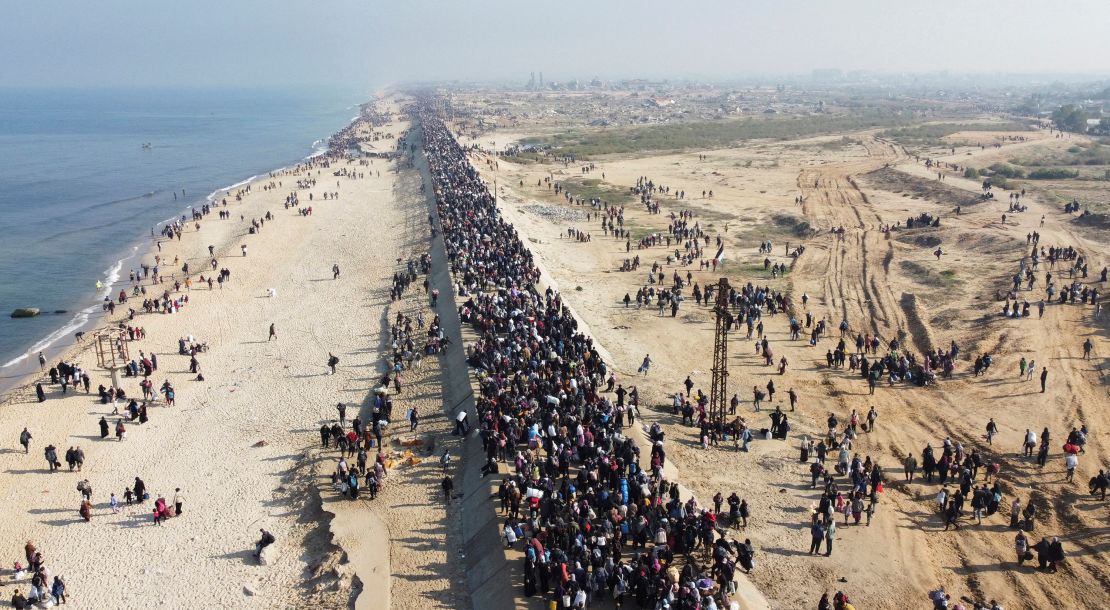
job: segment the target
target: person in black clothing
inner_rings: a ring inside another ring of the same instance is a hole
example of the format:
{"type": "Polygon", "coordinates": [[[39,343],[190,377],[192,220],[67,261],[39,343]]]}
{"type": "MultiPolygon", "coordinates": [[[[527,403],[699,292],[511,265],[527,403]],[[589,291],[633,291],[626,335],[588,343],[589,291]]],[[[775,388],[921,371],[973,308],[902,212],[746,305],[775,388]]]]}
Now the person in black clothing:
{"type": "Polygon", "coordinates": [[[142,505],[146,498],[146,493],[145,484],[139,477],[135,477],[135,480],[133,488],[135,497],[137,502],[142,505]]]}
{"type": "Polygon", "coordinates": [[[277,541],[274,535],[265,529],[260,529],[261,535],[260,540],[255,545],[255,552],[253,556],[257,559],[260,558],[263,549],[277,541]]]}
{"type": "Polygon", "coordinates": [[[1110,479],[1104,471],[1100,470],[1098,474],[1089,481],[1089,492],[1092,496],[1101,493],[1100,500],[1105,500],[1107,488],[1110,487],[1110,479]]]}
{"type": "Polygon", "coordinates": [[[444,494],[444,498],[445,502],[449,503],[451,499],[451,494],[453,490],[454,485],[452,480],[450,476],[445,475],[441,482],[441,487],[444,494]]]}

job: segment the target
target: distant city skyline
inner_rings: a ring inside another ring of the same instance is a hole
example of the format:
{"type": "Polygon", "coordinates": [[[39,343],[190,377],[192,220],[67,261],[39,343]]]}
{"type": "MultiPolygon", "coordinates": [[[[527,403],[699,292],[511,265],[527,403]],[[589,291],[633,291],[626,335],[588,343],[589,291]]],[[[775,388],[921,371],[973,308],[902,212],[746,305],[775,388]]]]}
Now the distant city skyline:
{"type": "Polygon", "coordinates": [[[938,1],[917,4],[863,0],[782,0],[774,3],[714,0],[686,3],[660,0],[596,2],[573,0],[542,6],[507,0],[464,2],[429,0],[387,4],[371,0],[336,0],[322,4],[255,0],[173,3],[108,0],[92,5],[71,0],[6,5],[6,19],[0,23],[0,50],[5,58],[0,86],[90,87],[257,86],[322,86],[372,88],[400,81],[483,80],[528,82],[530,73],[544,71],[546,81],[640,76],[720,80],[761,75],[811,75],[819,69],[904,73],[1084,75],[1094,78],[1110,77],[1110,59],[1103,29],[1110,21],[1110,3],[1093,0],[1065,0],[1053,3],[1029,0],[938,1]]]}

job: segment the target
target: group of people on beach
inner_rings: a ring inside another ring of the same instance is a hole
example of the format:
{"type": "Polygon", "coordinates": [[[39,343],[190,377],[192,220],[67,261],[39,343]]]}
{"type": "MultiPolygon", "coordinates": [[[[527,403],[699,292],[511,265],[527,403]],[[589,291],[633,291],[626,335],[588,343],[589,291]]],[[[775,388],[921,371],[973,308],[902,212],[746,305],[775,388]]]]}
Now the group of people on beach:
{"type": "MultiPolygon", "coordinates": [[[[180,257],[162,257],[162,240],[181,240],[186,231],[199,231],[204,218],[217,209],[221,220],[230,220],[232,216],[226,196],[222,201],[207,203],[163,226],[160,231],[150,230],[158,248],[152,264],[143,264],[139,270],[131,269],[126,281],[129,286],[104,299],[104,310],[113,317],[118,306],[126,306],[132,298],[143,298],[140,309],[129,308],[122,318],[113,322],[111,348],[116,362],[122,362],[122,383],[134,380],[141,392],[141,398],[121,386],[100,384],[97,390],[98,403],[112,409],[98,417],[99,439],[122,441],[128,436],[125,420],[141,424],[149,421],[150,407],[160,403],[173,407],[176,401],[176,387],[168,378],[159,386],[151,379],[159,370],[159,356],[141,349],[136,357],[129,357],[127,345],[147,339],[146,329],[135,320],[142,314],[175,313],[190,303],[187,291],[193,287],[193,274],[200,271],[180,262],[180,257]],[[154,287],[160,294],[148,297],[149,287],[154,287]]],[[[53,603],[65,603],[66,587],[60,575],[51,579],[40,553],[28,542],[27,564],[16,563],[16,582],[31,578],[29,593],[16,589],[10,601],[15,608],[26,608],[52,599],[53,603]]],[[[121,493],[111,492],[105,505],[112,515],[133,505],[142,507],[152,500],[152,524],[161,525],[169,518],[182,515],[185,496],[180,487],[171,495],[151,494],[143,480],[138,477],[121,493]]],[[[45,402],[56,392],[64,397],[71,389],[91,394],[93,384],[89,372],[74,360],[66,358],[51,366],[41,352],[38,358],[43,377],[32,385],[38,402],[45,402]]],[[[49,473],[61,471],[63,460],[72,472],[80,472],[86,464],[86,451],[78,444],[63,452],[49,442],[42,449],[49,473]]],[[[178,354],[188,359],[189,370],[195,381],[204,381],[200,359],[208,345],[188,335],[178,339],[178,354]]],[[[82,522],[92,522],[97,516],[92,484],[88,478],[76,482],[80,500],[77,515],[82,522]]],[[[212,289],[216,280],[222,289],[231,279],[230,268],[219,268],[214,245],[208,247],[213,277],[200,276],[200,283],[212,289]]],[[[330,153],[303,164],[299,172],[330,167],[330,153]]],[[[36,435],[26,427],[20,433],[18,441],[24,453],[29,453],[36,435]]],[[[268,211],[261,218],[249,219],[248,234],[258,233],[267,221],[276,220],[268,211]]],[[[245,185],[233,195],[239,202],[250,193],[251,185],[245,185]]],[[[327,199],[338,199],[338,193],[329,193],[327,199]]],[[[84,338],[84,332],[76,334],[79,344],[84,338]]],[[[349,174],[353,180],[361,174],[349,174]]]]}
{"type": "Polygon", "coordinates": [[[30,577],[29,592],[25,595],[18,587],[13,593],[9,600],[12,607],[21,610],[44,606],[50,606],[67,603],[68,586],[62,575],[52,575],[50,568],[46,565],[45,554],[29,539],[24,546],[24,560],[15,561],[13,566],[14,580],[18,582],[23,581],[30,577]]]}

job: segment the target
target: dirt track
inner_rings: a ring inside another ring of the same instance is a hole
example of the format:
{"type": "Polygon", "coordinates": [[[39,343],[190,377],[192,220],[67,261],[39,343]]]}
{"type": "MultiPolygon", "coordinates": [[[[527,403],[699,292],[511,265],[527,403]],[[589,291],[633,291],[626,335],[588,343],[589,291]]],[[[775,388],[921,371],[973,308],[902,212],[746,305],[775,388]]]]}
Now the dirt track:
{"type": "MultiPolygon", "coordinates": [[[[756,442],[750,454],[701,449],[695,429],[680,426],[666,399],[687,375],[708,391],[712,333],[712,313],[687,301],[676,319],[656,316],[654,308],[625,308],[619,301],[640,286],[647,268],[666,257],[666,247],[625,252],[625,241],[603,236],[598,221],[560,224],[524,209],[537,201],[572,207],[545,187],[532,186],[551,171],[556,181],[579,174],[576,167],[516,165],[502,158],[497,172],[506,216],[530,239],[534,253],[563,288],[562,292],[625,373],[624,383],[638,385],[650,405],[645,418],[663,422],[677,441],[671,452],[682,478],[704,504],[715,492],[736,490],[754,506],[754,522],[747,533],[760,551],[753,579],[778,608],[812,606],[823,590],[845,589],[862,608],[900,608],[926,605],[925,592],[942,584],[956,597],[995,598],[1008,607],[1100,607],[1110,605],[1104,561],[1110,546],[1106,504],[1086,497],[1086,482],[1108,458],[1105,431],[1110,425],[1104,371],[1109,351],[1105,318],[1096,327],[1090,306],[1050,305],[1042,319],[1003,319],[997,294],[1028,250],[1026,233],[1039,229],[1042,245],[1077,246],[1089,259],[1092,281],[1107,262],[1106,246],[1075,232],[1069,218],[1029,193],[1029,211],[999,223],[1006,196],[953,215],[957,202],[978,196],[978,183],[951,176],[926,196],[910,194],[909,184],[930,180],[930,172],[896,145],[868,134],[858,134],[860,145],[815,159],[796,152],[773,150],[783,161],[770,168],[739,169],[735,160],[753,151],[738,149],[662,156],[602,163],[590,176],[627,189],[640,175],[691,193],[713,188],[716,198],[663,199],[662,215],[647,215],[637,203],[625,207],[625,224],[636,236],[665,229],[670,211],[693,209],[702,226],[725,237],[729,260],[717,274],[689,268],[700,284],[726,275],[733,284],[750,282],[788,292],[801,314],[801,294],[809,294],[809,311],[827,319],[832,333],[815,350],[805,341],[789,341],[786,316],[763,318],[776,358],[785,354],[791,366],[775,380],[779,406],[791,386],[801,397],[790,442],[756,442]],[[890,483],[871,527],[841,527],[832,558],[807,557],[809,514],[819,495],[808,488],[808,467],[798,462],[798,435],[822,433],[829,412],[845,420],[851,408],[863,415],[873,404],[880,413],[876,432],[860,437],[854,450],[880,462],[890,483]],[[987,461],[999,461],[1005,497],[998,515],[947,533],[933,503],[938,484],[901,484],[901,459],[947,437],[980,450],[987,461]],[[927,388],[881,385],[872,399],[862,378],[825,367],[824,352],[835,344],[839,321],[846,318],[853,332],[877,333],[885,341],[897,337],[914,352],[959,344],[961,354],[954,377],[927,388]],[[1030,541],[1059,534],[1069,555],[1066,567],[1053,576],[1014,565],[1008,511],[1013,497],[1039,505],[1039,523],[1030,541]],[[807,221],[814,231],[786,278],[771,279],[762,269],[758,240],[774,238],[773,262],[786,262],[782,242],[799,243],[771,221],[778,215],[807,221]],[[1069,430],[1083,423],[1092,430],[1074,485],[1065,483],[1060,446],[1069,430]],[[1023,432],[1048,426],[1054,437],[1045,469],[1019,454],[1023,432]],[[1037,381],[1017,380],[1016,362],[1022,355],[1050,368],[1048,391],[1041,395],[1037,381]],[[942,217],[941,227],[881,232],[878,225],[901,222],[924,211],[942,217]],[[971,377],[971,359],[992,352],[996,363],[985,377],[971,377]],[[633,371],[646,352],[659,364],[648,378],[636,378],[633,371]],[[620,262],[639,254],[645,272],[619,273],[620,262]],[[1097,360],[1081,361],[1081,342],[1093,335],[1097,360]],[[988,448],[983,428],[993,416],[1001,432],[988,448]],[[591,231],[588,244],[566,239],[567,227],[591,231]],[[890,175],[907,175],[907,188],[891,190],[890,175]],[[866,175],[891,165],[882,182],[866,175]],[[937,243],[945,251],[939,262],[932,252],[937,243]],[[790,208],[797,194],[805,203],[790,208]]],[[[762,414],[751,414],[751,387],[776,377],[738,333],[732,340],[730,392],[738,393],[757,428],[766,425],[762,414]]],[[[1034,304],[1043,295],[1045,263],[1033,291],[1018,295],[1034,304]]]]}

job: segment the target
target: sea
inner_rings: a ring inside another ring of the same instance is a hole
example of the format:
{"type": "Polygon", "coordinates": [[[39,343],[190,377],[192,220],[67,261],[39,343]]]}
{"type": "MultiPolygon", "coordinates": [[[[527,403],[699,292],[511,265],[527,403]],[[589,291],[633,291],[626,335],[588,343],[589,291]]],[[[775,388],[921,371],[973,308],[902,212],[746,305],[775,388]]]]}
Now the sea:
{"type": "Polygon", "coordinates": [[[328,137],[351,122],[369,96],[366,92],[317,89],[263,90],[0,89],[0,392],[19,376],[37,368],[37,354],[45,349],[48,357],[74,342],[74,333],[97,320],[103,298],[135,266],[136,257],[152,246],[151,230],[204,203],[217,192],[324,151],[328,137]],[[34,307],[44,312],[36,318],[13,319],[9,316],[15,308],[34,307]]]}

